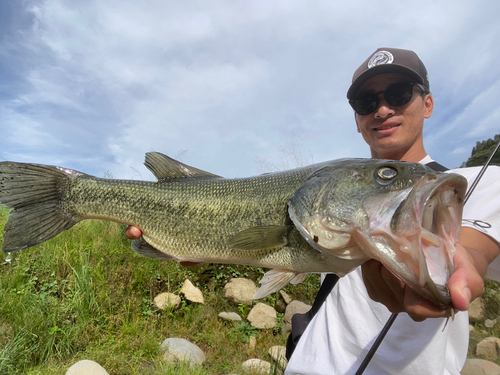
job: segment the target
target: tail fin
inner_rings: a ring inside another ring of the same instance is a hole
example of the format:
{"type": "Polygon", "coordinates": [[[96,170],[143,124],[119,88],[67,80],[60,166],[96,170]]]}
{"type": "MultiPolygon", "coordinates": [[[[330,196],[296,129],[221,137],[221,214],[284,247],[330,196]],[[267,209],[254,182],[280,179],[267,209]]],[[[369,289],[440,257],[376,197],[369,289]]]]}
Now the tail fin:
{"type": "Polygon", "coordinates": [[[71,170],[50,166],[9,162],[0,162],[0,204],[13,209],[5,226],[4,231],[2,250],[8,252],[25,249],[48,240],[63,231],[70,228],[79,221],[78,217],[73,217],[62,210],[61,201],[61,191],[66,187],[69,180],[76,178],[80,173],[71,170]]]}

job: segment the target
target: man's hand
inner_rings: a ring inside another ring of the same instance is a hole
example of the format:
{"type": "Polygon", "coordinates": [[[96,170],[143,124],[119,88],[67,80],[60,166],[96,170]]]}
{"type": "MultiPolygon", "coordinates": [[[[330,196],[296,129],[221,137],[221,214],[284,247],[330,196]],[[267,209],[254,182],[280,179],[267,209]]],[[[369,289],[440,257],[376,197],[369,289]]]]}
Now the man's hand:
{"type": "MultiPolygon", "coordinates": [[[[464,311],[468,309],[470,302],[482,294],[484,287],[483,279],[486,273],[487,267],[499,253],[499,246],[487,236],[471,228],[462,228],[460,243],[456,245],[457,251],[454,257],[455,271],[450,278],[448,283],[453,305],[456,309],[464,311]]],[[[362,265],[363,279],[370,298],[385,305],[392,313],[406,312],[414,321],[422,321],[428,318],[445,317],[450,316],[450,308],[441,308],[436,306],[416,293],[409,287],[396,277],[378,261],[370,260],[362,265]]]]}
{"type": "MultiPolygon", "coordinates": [[[[130,239],[139,239],[142,235],[142,231],[138,228],[134,226],[127,226],[126,230],[125,231],[126,236],[130,239]]],[[[202,262],[178,262],[183,266],[189,267],[201,265],[204,263],[202,262]]]]}

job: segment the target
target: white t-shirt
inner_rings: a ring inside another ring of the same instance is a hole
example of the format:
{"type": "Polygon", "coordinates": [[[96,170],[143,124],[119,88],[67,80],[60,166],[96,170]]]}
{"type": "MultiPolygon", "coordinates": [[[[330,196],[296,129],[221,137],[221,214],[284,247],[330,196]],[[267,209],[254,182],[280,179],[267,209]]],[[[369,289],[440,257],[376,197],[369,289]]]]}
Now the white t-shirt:
{"type": "MultiPolygon", "coordinates": [[[[360,267],[340,279],[315,316],[302,336],[286,369],[285,375],[299,374],[310,375],[322,374],[335,375],[349,375],[355,373],[391,315],[385,306],[370,299],[363,282],[360,267]]],[[[423,374],[428,375],[459,374],[467,357],[469,332],[468,312],[458,312],[454,321],[450,320],[445,328],[446,318],[428,319],[423,322],[415,322],[405,313],[399,314],[365,371],[366,375],[382,374],[407,375],[423,374]]],[[[500,167],[490,166],[464,208],[463,217],[463,226],[469,226],[482,231],[500,243],[500,167]]],[[[481,167],[474,167],[449,171],[464,175],[471,185],[481,167]]],[[[488,276],[500,281],[500,257],[498,257],[489,270],[488,276]]],[[[428,156],[420,162],[427,163],[433,160],[428,156]]]]}

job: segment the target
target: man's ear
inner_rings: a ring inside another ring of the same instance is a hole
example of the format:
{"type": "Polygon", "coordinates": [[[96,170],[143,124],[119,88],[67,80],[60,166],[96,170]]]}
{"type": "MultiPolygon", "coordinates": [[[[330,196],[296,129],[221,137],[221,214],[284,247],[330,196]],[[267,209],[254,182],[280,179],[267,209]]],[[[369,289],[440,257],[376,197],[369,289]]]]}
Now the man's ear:
{"type": "Polygon", "coordinates": [[[427,119],[431,117],[433,111],[434,105],[433,97],[432,94],[429,94],[425,96],[424,101],[424,118],[427,119]]]}

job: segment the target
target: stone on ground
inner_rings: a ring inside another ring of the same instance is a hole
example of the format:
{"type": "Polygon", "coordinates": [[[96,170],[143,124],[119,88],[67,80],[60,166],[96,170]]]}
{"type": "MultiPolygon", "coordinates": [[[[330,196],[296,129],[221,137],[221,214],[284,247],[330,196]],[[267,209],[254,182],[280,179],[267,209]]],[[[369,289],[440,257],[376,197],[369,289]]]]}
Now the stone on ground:
{"type": "Polygon", "coordinates": [[[163,358],[168,362],[173,364],[177,362],[188,362],[191,367],[195,365],[201,365],[205,360],[205,355],[199,347],[192,343],[184,339],[180,338],[169,338],[164,340],[159,349],[164,352],[163,358]]]}
{"type": "Polygon", "coordinates": [[[255,335],[254,337],[253,335],[249,337],[249,350],[253,350],[252,351],[255,349],[257,341],[255,335]]]}
{"type": "Polygon", "coordinates": [[[193,285],[190,280],[186,279],[180,291],[182,293],[183,293],[186,299],[187,300],[191,302],[196,303],[204,304],[204,298],[202,293],[201,290],[193,285]]]}
{"type": "Polygon", "coordinates": [[[476,351],[476,355],[484,359],[492,361],[496,361],[499,357],[500,353],[500,339],[495,337],[488,337],[477,344],[476,351]]]}
{"type": "Polygon", "coordinates": [[[475,359],[469,358],[471,359],[467,359],[464,367],[461,372],[461,375],[500,375],[500,366],[490,361],[485,360],[481,359],[475,359]]]}
{"type": "Polygon", "coordinates": [[[291,330],[291,320],[293,316],[298,313],[300,314],[305,313],[310,310],[312,306],[304,303],[300,301],[294,300],[289,303],[286,309],[285,313],[283,317],[283,324],[282,333],[285,334],[291,330]]]}
{"type": "Polygon", "coordinates": [[[289,302],[292,302],[292,299],[285,291],[281,290],[279,292],[284,301],[287,305],[291,303],[289,302]]]}
{"type": "Polygon", "coordinates": [[[281,369],[285,369],[288,363],[287,359],[286,358],[286,347],[284,346],[274,346],[270,348],[268,352],[272,359],[278,364],[281,369]]]}
{"type": "Polygon", "coordinates": [[[242,371],[245,372],[250,372],[254,374],[256,373],[259,374],[263,374],[268,375],[271,369],[271,365],[269,362],[258,359],[249,359],[242,364],[242,371]]]}
{"type": "Polygon", "coordinates": [[[485,327],[489,328],[493,328],[497,323],[497,319],[489,320],[491,319],[486,319],[484,324],[485,326],[485,327]]]}
{"type": "Polygon", "coordinates": [[[247,319],[251,324],[254,327],[258,329],[270,329],[274,328],[278,325],[276,321],[277,315],[276,311],[274,308],[263,303],[259,303],[253,307],[248,315],[247,319]]]}
{"type": "Polygon", "coordinates": [[[241,316],[234,312],[220,312],[218,315],[218,317],[224,320],[235,321],[242,321],[242,320],[241,316]]]}
{"type": "Polygon", "coordinates": [[[97,363],[91,360],[83,360],[78,362],[73,365],[67,370],[66,375],[109,375],[107,371],[101,366],[97,363]]]}
{"type": "Polygon", "coordinates": [[[484,319],[485,309],[485,302],[483,298],[479,297],[480,298],[477,298],[470,304],[469,309],[469,321],[472,322],[476,323],[481,321],[484,319]]]}
{"type": "Polygon", "coordinates": [[[180,307],[181,303],[181,298],[173,293],[169,293],[165,292],[166,293],[161,293],[156,296],[153,301],[153,306],[158,309],[160,310],[164,310],[169,308],[174,310],[180,307]]]}
{"type": "Polygon", "coordinates": [[[251,280],[243,278],[233,278],[225,285],[224,290],[224,297],[238,304],[245,304],[252,307],[253,301],[253,297],[258,288],[256,287],[255,283],[251,280]]]}

